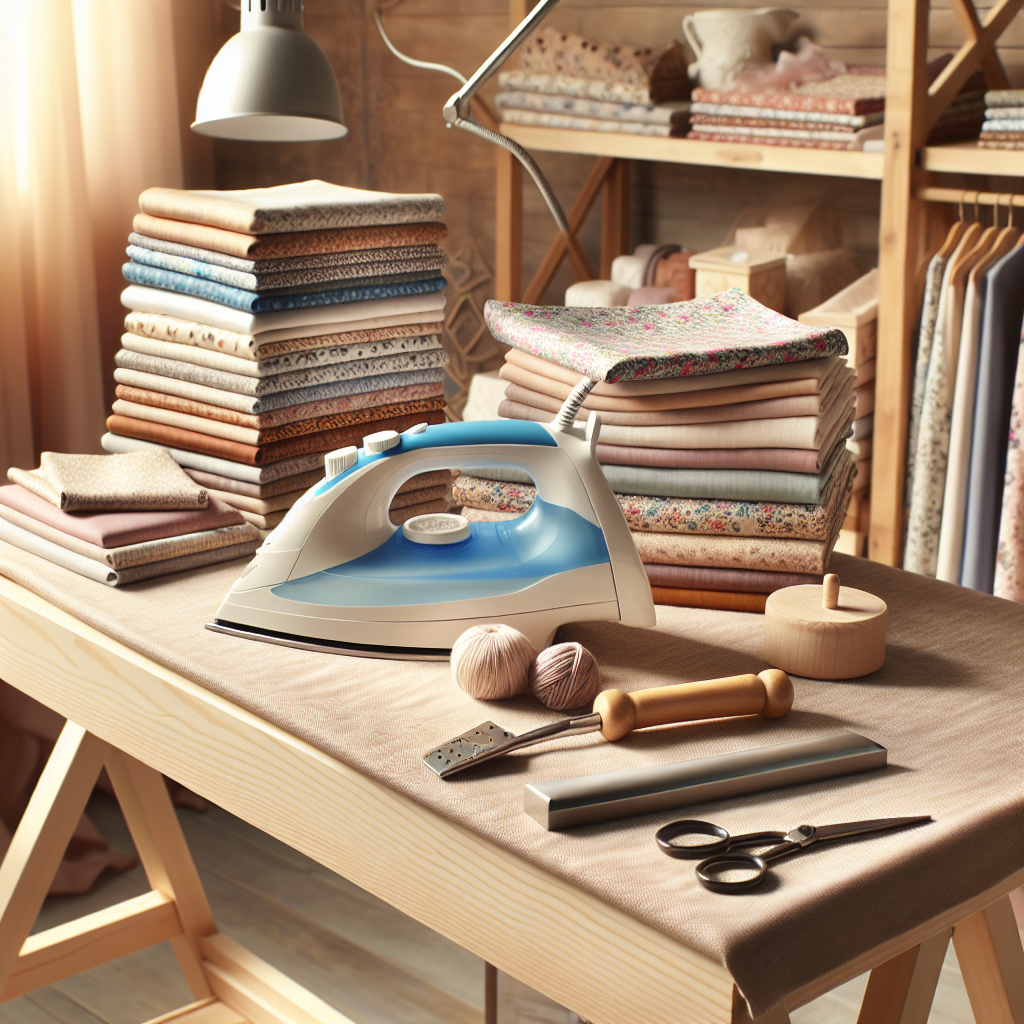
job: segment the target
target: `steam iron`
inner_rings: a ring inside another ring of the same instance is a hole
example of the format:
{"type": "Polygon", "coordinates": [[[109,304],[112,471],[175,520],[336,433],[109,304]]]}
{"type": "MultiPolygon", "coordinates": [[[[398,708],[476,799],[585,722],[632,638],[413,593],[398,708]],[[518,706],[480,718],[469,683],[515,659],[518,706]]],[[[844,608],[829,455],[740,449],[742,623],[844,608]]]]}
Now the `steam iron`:
{"type": "Polygon", "coordinates": [[[372,657],[446,660],[458,636],[472,625],[501,622],[521,630],[538,649],[550,644],[558,627],[569,622],[608,619],[639,626],[653,626],[656,620],[649,583],[624,517],[595,457],[601,421],[592,413],[585,429],[574,420],[594,381],[583,380],[550,424],[505,419],[414,426],[403,433],[385,431],[363,438],[363,447],[341,449],[325,457],[326,478],[303,495],[264,543],[222,603],[208,629],[282,645],[372,657]],[[527,471],[536,483],[537,497],[528,513],[511,521],[475,523],[450,514],[418,516],[398,528],[389,521],[389,506],[400,485],[419,473],[450,468],[514,467],[527,471]]]}

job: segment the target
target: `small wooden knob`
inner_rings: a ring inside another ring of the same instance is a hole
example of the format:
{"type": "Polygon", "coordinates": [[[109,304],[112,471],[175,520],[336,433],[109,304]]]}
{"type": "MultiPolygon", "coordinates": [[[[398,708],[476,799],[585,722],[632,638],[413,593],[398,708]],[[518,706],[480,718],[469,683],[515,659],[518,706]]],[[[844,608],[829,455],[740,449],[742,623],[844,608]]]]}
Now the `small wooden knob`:
{"type": "Polygon", "coordinates": [[[770,595],[766,603],[764,657],[769,663],[790,673],[816,679],[849,679],[869,674],[881,668],[885,660],[885,640],[888,612],[885,602],[869,593],[840,585],[838,575],[827,574],[821,587],[809,585],[786,588],[770,595]]]}

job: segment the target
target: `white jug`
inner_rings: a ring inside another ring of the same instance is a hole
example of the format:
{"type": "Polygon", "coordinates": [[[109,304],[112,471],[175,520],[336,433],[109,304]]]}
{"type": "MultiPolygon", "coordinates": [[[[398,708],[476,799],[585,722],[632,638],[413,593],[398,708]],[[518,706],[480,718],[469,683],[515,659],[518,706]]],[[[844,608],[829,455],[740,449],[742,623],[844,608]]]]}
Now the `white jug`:
{"type": "Polygon", "coordinates": [[[733,9],[703,10],[683,18],[682,27],[686,38],[698,59],[688,67],[689,76],[706,89],[727,90],[733,87],[738,76],[746,70],[772,63],[772,45],[783,41],[799,14],[793,10],[772,7],[753,10],[733,9]]]}

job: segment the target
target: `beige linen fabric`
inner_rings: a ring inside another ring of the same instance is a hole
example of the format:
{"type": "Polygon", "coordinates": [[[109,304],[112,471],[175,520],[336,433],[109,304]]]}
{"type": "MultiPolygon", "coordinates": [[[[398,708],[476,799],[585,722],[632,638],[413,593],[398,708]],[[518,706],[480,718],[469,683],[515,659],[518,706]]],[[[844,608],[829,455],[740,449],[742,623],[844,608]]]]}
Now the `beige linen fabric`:
{"type": "MultiPolygon", "coordinates": [[[[997,884],[1024,866],[1024,746],[1020,743],[1020,665],[1024,659],[1024,606],[859,559],[836,555],[832,566],[846,584],[881,596],[890,608],[887,664],[869,677],[837,683],[795,679],[795,706],[785,718],[714,721],[638,732],[613,745],[591,734],[517,753],[515,769],[492,766],[444,783],[421,764],[421,756],[434,745],[490,718],[518,733],[558,719],[527,696],[496,705],[475,701],[452,683],[448,664],[369,660],[286,649],[211,633],[203,628],[242,569],[241,562],[113,591],[0,542],[0,572],[112,637],[555,876],[727,966],[755,1015],[763,1013],[798,988],[997,884]],[[887,746],[890,766],[884,770],[556,833],[546,832],[523,812],[523,784],[670,762],[814,736],[846,727],[887,746]],[[725,896],[702,889],[690,863],[666,858],[653,843],[655,829],[680,817],[706,818],[735,833],[911,814],[933,814],[935,822],[915,829],[817,849],[776,865],[771,882],[751,895],[725,896]]],[[[562,627],[557,639],[579,641],[597,657],[604,686],[629,690],[762,670],[763,616],[736,612],[658,607],[658,627],[646,630],[601,622],[562,627]]]]}
{"type": "Polygon", "coordinates": [[[42,452],[39,469],[26,471],[15,468],[8,469],[8,478],[66,512],[169,510],[206,508],[207,495],[204,489],[193,482],[164,451],[142,451],[112,455],[85,455],[42,452]]]}

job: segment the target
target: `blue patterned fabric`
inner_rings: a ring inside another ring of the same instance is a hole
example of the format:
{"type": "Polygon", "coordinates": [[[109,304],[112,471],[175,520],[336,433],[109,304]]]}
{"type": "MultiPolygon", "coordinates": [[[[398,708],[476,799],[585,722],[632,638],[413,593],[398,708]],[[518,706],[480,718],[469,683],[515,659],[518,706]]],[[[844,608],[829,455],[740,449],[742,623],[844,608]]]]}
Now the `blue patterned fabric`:
{"type": "Polygon", "coordinates": [[[446,282],[443,276],[431,277],[426,280],[401,282],[394,284],[344,288],[290,295],[265,296],[188,275],[135,263],[125,263],[121,269],[125,279],[136,284],[154,287],[213,301],[244,312],[257,313],[351,303],[404,296],[434,293],[444,289],[446,282]]]}

